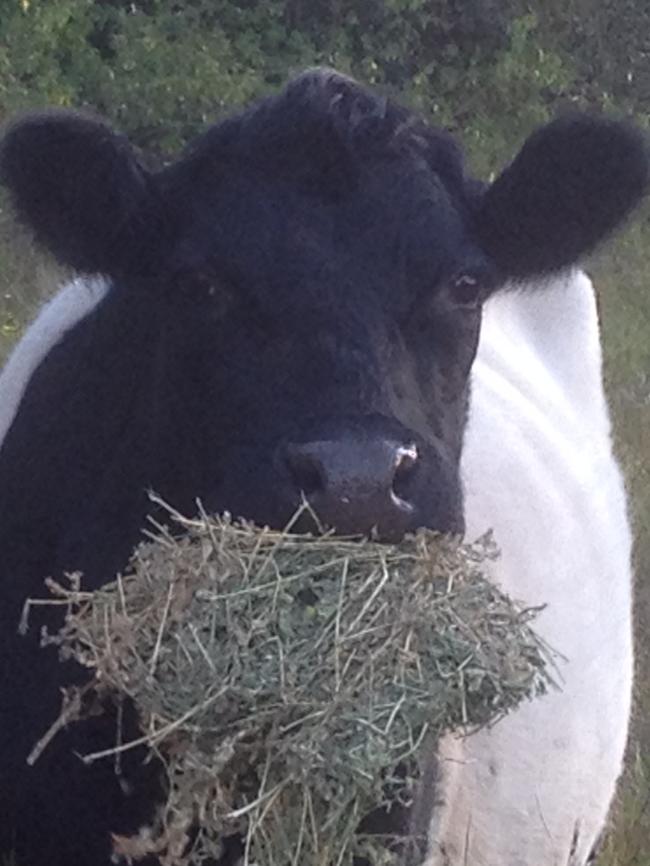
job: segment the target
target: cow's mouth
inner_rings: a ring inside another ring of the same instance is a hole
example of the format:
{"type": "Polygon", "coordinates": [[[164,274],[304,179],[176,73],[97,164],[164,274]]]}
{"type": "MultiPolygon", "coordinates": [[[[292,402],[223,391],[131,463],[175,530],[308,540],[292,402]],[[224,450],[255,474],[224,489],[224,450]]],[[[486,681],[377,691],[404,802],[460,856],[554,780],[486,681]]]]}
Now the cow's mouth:
{"type": "Polygon", "coordinates": [[[332,430],[320,430],[310,435],[230,448],[221,463],[220,483],[216,492],[202,499],[206,509],[213,514],[228,512],[234,517],[282,531],[290,522],[294,532],[316,533],[330,531],[343,536],[371,537],[382,542],[397,543],[407,534],[425,528],[460,536],[464,533],[463,500],[457,464],[439,443],[429,443],[400,430],[381,428],[378,434],[365,420],[363,424],[332,430]]]}

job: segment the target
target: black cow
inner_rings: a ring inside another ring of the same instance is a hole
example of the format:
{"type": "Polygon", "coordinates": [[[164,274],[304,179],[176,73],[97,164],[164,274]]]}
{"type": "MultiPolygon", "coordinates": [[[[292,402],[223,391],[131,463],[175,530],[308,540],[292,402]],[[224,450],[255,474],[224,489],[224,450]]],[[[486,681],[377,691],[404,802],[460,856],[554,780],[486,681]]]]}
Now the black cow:
{"type": "Polygon", "coordinates": [[[87,588],[100,586],[124,566],[145,525],[151,488],[183,512],[191,512],[198,496],[204,506],[281,528],[305,493],[324,522],[346,533],[376,532],[389,541],[421,525],[461,533],[465,522],[460,462],[483,304],[509,282],[529,283],[571,267],[620,223],[643,194],[649,169],[645,143],[633,127],[581,114],[561,118],[532,134],[513,163],[489,186],[468,178],[454,140],[405,110],[331,71],[316,70],[297,77],[284,91],[211,127],[170,167],[148,172],[125,139],[101,121],[67,111],[27,115],[7,131],[0,155],[0,172],[20,218],[61,262],[89,276],[65,287],[26,334],[0,379],[0,852],[15,851],[17,866],[106,866],[110,857],[110,832],[133,832],[150,817],[159,786],[157,768],[130,752],[119,781],[110,762],[86,766],[74,756],[112,744],[115,729],[110,717],[70,728],[29,768],[24,759],[59,710],[61,685],[80,673],[59,663],[53,650],[39,650],[37,630],[19,638],[17,627],[25,597],[43,595],[43,577],[81,569],[87,588]]]}

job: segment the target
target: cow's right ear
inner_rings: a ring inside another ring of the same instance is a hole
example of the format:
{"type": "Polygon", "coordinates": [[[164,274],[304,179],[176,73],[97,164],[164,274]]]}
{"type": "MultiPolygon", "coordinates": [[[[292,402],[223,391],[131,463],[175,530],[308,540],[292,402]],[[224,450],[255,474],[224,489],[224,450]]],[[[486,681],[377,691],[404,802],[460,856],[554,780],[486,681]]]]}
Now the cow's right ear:
{"type": "Polygon", "coordinates": [[[160,220],[162,210],[158,201],[152,175],[143,167],[126,138],[116,133],[102,121],[69,111],[48,111],[24,116],[9,127],[0,146],[0,180],[8,189],[18,217],[32,230],[37,240],[53,253],[61,263],[81,271],[119,274],[135,267],[143,269],[161,242],[160,220]]]}

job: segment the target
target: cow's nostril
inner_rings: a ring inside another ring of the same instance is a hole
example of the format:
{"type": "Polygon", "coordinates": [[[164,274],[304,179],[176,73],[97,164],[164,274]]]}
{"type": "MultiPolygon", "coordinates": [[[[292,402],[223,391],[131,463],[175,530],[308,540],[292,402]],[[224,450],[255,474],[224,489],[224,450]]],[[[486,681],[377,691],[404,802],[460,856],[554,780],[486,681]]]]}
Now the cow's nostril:
{"type": "Polygon", "coordinates": [[[416,445],[413,444],[408,446],[401,446],[396,450],[392,490],[393,494],[399,499],[405,501],[409,500],[412,489],[412,484],[417,471],[418,461],[418,453],[416,445]]]}
{"type": "Polygon", "coordinates": [[[308,453],[299,448],[289,448],[287,455],[287,462],[294,484],[307,497],[313,494],[324,492],[326,485],[325,470],[321,461],[316,455],[308,453]]]}
{"type": "Polygon", "coordinates": [[[292,493],[301,492],[307,498],[323,526],[333,527],[342,534],[366,534],[374,530],[380,531],[383,537],[400,537],[408,523],[414,519],[416,498],[413,477],[419,463],[418,451],[414,444],[401,445],[387,438],[354,436],[342,436],[337,438],[285,444],[282,454],[291,480],[292,493]]]}

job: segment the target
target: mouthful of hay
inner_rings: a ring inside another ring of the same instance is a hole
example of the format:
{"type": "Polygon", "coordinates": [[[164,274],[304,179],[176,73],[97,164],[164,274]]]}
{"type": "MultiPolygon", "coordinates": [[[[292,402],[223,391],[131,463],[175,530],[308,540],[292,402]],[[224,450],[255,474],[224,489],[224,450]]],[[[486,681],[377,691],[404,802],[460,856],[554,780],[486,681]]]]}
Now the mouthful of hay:
{"type": "MultiPolygon", "coordinates": [[[[50,583],[57,604],[68,604],[62,632],[44,639],[57,644],[62,658],[74,658],[91,671],[91,682],[82,689],[69,689],[61,717],[31,755],[34,761],[62,724],[81,719],[88,696],[132,701],[138,711],[143,742],[165,765],[168,795],[153,825],[134,837],[114,837],[115,851],[134,861],[154,853],[164,866],[189,866],[220,855],[224,838],[239,832],[245,841],[243,862],[260,866],[351,866],[357,857],[376,866],[396,866],[404,861],[405,846],[422,846],[422,838],[364,834],[362,818],[380,806],[390,811],[416,801],[425,761],[442,733],[457,728],[467,731],[494,721],[524,699],[544,692],[549,683],[547,651],[528,625],[536,612],[514,604],[484,577],[485,563],[499,555],[489,535],[470,545],[423,530],[394,546],[365,541],[280,533],[218,518],[187,519],[172,513],[172,531],[159,527],[156,538],[138,548],[124,576],[96,592],[83,592],[77,575],[68,587],[50,583]]],[[[134,743],[123,743],[106,752],[85,757],[87,761],[111,759],[134,743]]]]}

